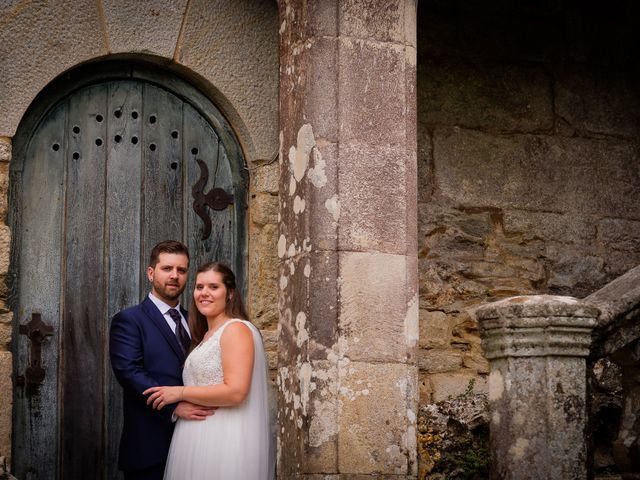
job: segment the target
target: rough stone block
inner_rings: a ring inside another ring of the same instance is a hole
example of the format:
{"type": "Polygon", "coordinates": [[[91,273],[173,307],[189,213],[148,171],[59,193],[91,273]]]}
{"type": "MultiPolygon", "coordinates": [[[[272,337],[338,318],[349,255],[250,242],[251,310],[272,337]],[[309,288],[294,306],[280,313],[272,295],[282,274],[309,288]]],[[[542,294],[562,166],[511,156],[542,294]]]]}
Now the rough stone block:
{"type": "Polygon", "coordinates": [[[342,335],[344,355],[352,360],[363,361],[388,361],[406,362],[417,341],[417,331],[413,334],[413,323],[407,297],[407,263],[405,256],[373,253],[341,252],[340,257],[340,328],[342,335]]]}
{"type": "Polygon", "coordinates": [[[249,211],[252,223],[259,226],[263,226],[267,224],[278,224],[278,219],[279,201],[277,196],[267,193],[262,193],[258,194],[252,194],[249,211]]]}
{"type": "Polygon", "coordinates": [[[277,194],[279,186],[280,166],[278,162],[273,162],[273,163],[257,166],[252,172],[250,176],[251,186],[251,193],[268,193],[277,194]]]}
{"type": "Polygon", "coordinates": [[[554,211],[563,213],[594,214],[610,215],[612,211],[621,216],[633,218],[637,212],[637,202],[640,197],[640,171],[631,167],[638,162],[638,151],[635,143],[622,140],[601,140],[578,138],[565,138],[530,135],[497,136],[455,128],[435,130],[434,141],[436,182],[444,197],[450,201],[465,207],[488,207],[554,211]],[[607,189],[593,188],[606,179],[607,189]]]}
{"type": "Polygon", "coordinates": [[[421,350],[418,357],[418,364],[419,368],[427,373],[436,373],[458,371],[463,365],[463,357],[460,352],[451,350],[428,349],[430,350],[421,350]]]}
{"type": "Polygon", "coordinates": [[[247,149],[248,161],[271,159],[278,150],[278,130],[278,15],[276,2],[258,2],[251,0],[196,0],[191,2],[183,28],[183,39],[176,61],[211,81],[216,91],[211,93],[239,134],[240,141],[247,149]]]}
{"type": "Polygon", "coordinates": [[[337,194],[338,184],[337,179],[337,145],[321,141],[316,142],[312,124],[303,124],[298,131],[296,143],[292,145],[285,144],[284,148],[288,150],[288,159],[283,166],[280,190],[280,206],[281,232],[280,241],[284,249],[281,253],[281,257],[291,257],[300,252],[304,245],[305,251],[335,251],[337,243],[337,228],[341,214],[341,201],[337,194]]]}
{"type": "Polygon", "coordinates": [[[420,326],[420,336],[419,345],[423,348],[442,348],[449,345],[451,338],[451,327],[450,320],[444,312],[438,311],[429,311],[421,309],[419,318],[420,326]]]}
{"type": "Polygon", "coordinates": [[[98,11],[98,4],[92,0],[45,2],[30,2],[15,5],[3,9],[3,25],[0,31],[0,70],[3,76],[3,86],[0,90],[0,103],[3,113],[0,117],[0,136],[13,136],[24,113],[37,94],[52,80],[62,72],[82,62],[107,53],[107,49],[98,11]]]}
{"type": "Polygon", "coordinates": [[[251,274],[248,278],[250,295],[247,299],[247,303],[252,320],[260,328],[265,325],[276,323],[278,318],[277,308],[278,278],[278,259],[276,254],[277,234],[277,226],[268,224],[261,228],[251,227],[249,235],[249,270],[251,274]]]}
{"type": "Polygon", "coordinates": [[[12,371],[12,354],[9,352],[0,352],[0,404],[4,407],[0,409],[0,456],[5,456],[9,464],[10,463],[11,451],[12,408],[13,400],[13,390],[11,377],[12,371]]]}
{"type": "Polygon", "coordinates": [[[556,73],[555,101],[558,115],[568,122],[570,126],[579,131],[631,136],[637,138],[640,121],[640,93],[635,83],[627,74],[614,72],[610,69],[601,70],[591,67],[571,67],[565,66],[562,70],[556,73]]]}
{"type": "Polygon", "coordinates": [[[338,0],[324,0],[322,1],[306,2],[308,11],[307,26],[307,33],[309,37],[319,37],[321,36],[334,37],[338,35],[338,0]]]}
{"type": "Polygon", "coordinates": [[[339,113],[341,142],[365,142],[371,145],[404,145],[406,141],[406,131],[405,112],[407,100],[405,89],[405,71],[406,59],[404,47],[388,44],[381,44],[341,37],[339,45],[339,69],[338,78],[340,93],[339,113]],[[376,75],[370,75],[374,70],[376,75]]]}
{"type": "Polygon", "coordinates": [[[338,463],[339,471],[345,473],[406,475],[411,473],[412,463],[415,453],[417,406],[416,402],[417,368],[403,364],[376,364],[352,362],[345,366],[341,374],[340,387],[341,414],[338,447],[338,463]],[[386,405],[383,410],[379,405],[386,405]]]}
{"type": "Polygon", "coordinates": [[[458,372],[460,373],[441,373],[433,374],[428,376],[430,384],[431,396],[431,403],[436,403],[445,400],[456,398],[468,392],[476,394],[486,394],[488,391],[488,385],[486,377],[480,376],[474,373],[458,372]]]}
{"type": "Polygon", "coordinates": [[[0,275],[5,275],[8,271],[10,259],[10,255],[11,233],[9,227],[5,225],[0,224],[0,275]]]}
{"type": "Polygon", "coordinates": [[[0,350],[10,350],[10,344],[12,336],[12,323],[13,314],[10,312],[0,314],[0,350]]]}
{"type": "Polygon", "coordinates": [[[4,222],[6,216],[8,205],[8,201],[9,173],[9,164],[4,162],[0,164],[0,222],[4,222]]]}
{"type": "Polygon", "coordinates": [[[0,137],[0,163],[6,163],[10,161],[11,157],[12,150],[12,146],[11,139],[4,137],[0,137]]]}
{"type": "Polygon", "coordinates": [[[301,47],[299,55],[304,56],[299,72],[293,73],[301,79],[305,79],[299,82],[306,86],[305,93],[302,98],[305,121],[311,124],[317,140],[322,140],[333,143],[338,142],[338,129],[339,125],[338,116],[338,77],[336,69],[338,57],[338,39],[322,37],[310,42],[308,48],[301,47]]]}
{"type": "Polygon", "coordinates": [[[626,250],[636,252],[640,250],[640,221],[617,219],[604,219],[599,222],[597,228],[599,241],[608,247],[617,250],[626,250]]]}
{"type": "Polygon", "coordinates": [[[450,61],[442,62],[428,61],[418,77],[419,102],[425,115],[422,121],[432,125],[457,125],[469,128],[483,128],[501,131],[513,131],[524,132],[553,128],[552,97],[549,78],[542,68],[521,66],[480,64],[467,61],[450,61]]]}
{"type": "Polygon", "coordinates": [[[186,0],[156,0],[148,1],[142,4],[120,0],[104,0],[104,14],[110,50],[112,53],[129,52],[149,53],[169,59],[173,58],[187,2],[186,0]]]}
{"type": "Polygon", "coordinates": [[[531,240],[537,237],[549,241],[578,244],[585,244],[594,242],[596,229],[594,223],[593,218],[575,213],[567,214],[562,214],[547,212],[533,212],[521,210],[505,210],[503,214],[503,226],[505,234],[511,235],[516,234],[521,234],[524,240],[531,240]]]}
{"type": "Polygon", "coordinates": [[[546,285],[553,294],[569,295],[579,297],[583,297],[593,292],[605,284],[608,278],[603,257],[575,249],[572,245],[552,244],[546,244],[545,257],[550,261],[550,275],[546,285]]]}
{"type": "Polygon", "coordinates": [[[405,0],[388,0],[384,2],[378,2],[374,5],[357,0],[339,1],[339,28],[342,35],[363,39],[373,39],[383,42],[392,42],[404,44],[405,40],[405,4],[412,3],[405,0]]]}
{"type": "Polygon", "coordinates": [[[339,175],[340,209],[339,250],[376,251],[403,254],[407,252],[408,231],[407,218],[410,203],[415,202],[407,190],[407,156],[404,146],[379,146],[360,144],[340,144],[340,166],[339,175]]]}

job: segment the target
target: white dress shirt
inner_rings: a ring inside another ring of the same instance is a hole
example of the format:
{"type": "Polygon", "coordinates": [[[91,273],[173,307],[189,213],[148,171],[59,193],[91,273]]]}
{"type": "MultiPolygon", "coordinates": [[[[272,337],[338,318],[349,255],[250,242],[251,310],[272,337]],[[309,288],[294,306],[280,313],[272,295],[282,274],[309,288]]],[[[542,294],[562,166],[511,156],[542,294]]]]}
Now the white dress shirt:
{"type": "Polygon", "coordinates": [[[175,307],[172,307],[161,300],[155,296],[150,292],[148,296],[150,299],[162,314],[173,333],[175,334],[176,326],[175,322],[168,313],[169,310],[173,308],[179,312],[181,318],[181,322],[190,338],[191,336],[187,321],[184,317],[181,310],[179,302],[175,307]]]}

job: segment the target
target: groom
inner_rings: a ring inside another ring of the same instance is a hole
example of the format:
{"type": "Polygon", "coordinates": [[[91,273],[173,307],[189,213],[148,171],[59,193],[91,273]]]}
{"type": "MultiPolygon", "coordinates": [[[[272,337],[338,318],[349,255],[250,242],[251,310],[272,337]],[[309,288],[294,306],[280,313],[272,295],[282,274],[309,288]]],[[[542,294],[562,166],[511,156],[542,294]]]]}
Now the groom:
{"type": "Polygon", "coordinates": [[[170,405],[159,411],[148,406],[142,392],[153,386],[166,385],[182,385],[182,368],[191,342],[186,318],[187,312],[180,307],[178,299],[185,287],[188,275],[189,255],[187,247],[178,241],[165,241],[158,244],[152,249],[147,275],[151,285],[151,291],[141,304],[126,309],[113,316],[110,333],[110,357],[115,376],[123,388],[123,404],[124,422],[119,455],[119,468],[124,471],[125,480],[158,480],[162,479],[174,426],[173,419],[177,417],[192,420],[203,420],[215,410],[186,402],[170,405]]]}

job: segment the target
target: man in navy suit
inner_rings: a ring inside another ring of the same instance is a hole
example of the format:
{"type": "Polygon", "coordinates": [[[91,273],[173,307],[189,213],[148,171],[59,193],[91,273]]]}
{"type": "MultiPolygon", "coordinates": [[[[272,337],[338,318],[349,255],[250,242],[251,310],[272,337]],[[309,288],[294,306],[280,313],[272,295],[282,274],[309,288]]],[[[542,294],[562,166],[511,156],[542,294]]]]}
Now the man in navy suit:
{"type": "Polygon", "coordinates": [[[158,480],[162,479],[174,426],[173,421],[178,417],[190,420],[203,420],[215,410],[182,401],[158,411],[148,406],[142,392],[153,386],[168,385],[182,385],[182,370],[190,342],[186,311],[180,307],[178,300],[186,285],[189,263],[189,254],[186,246],[176,241],[164,241],[155,246],[151,253],[147,276],[152,285],[150,293],[141,304],[126,309],[113,316],[110,333],[110,357],[115,376],[123,388],[123,404],[124,422],[119,454],[119,467],[124,473],[126,480],[158,480]]]}

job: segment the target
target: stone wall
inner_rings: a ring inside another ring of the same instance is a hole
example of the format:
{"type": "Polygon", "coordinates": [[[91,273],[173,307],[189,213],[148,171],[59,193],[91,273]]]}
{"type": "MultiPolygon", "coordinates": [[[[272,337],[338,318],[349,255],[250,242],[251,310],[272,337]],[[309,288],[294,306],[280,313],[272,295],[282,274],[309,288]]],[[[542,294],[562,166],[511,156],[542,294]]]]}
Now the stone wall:
{"type": "Polygon", "coordinates": [[[12,366],[11,347],[12,315],[6,306],[6,288],[4,280],[9,264],[10,232],[6,224],[8,176],[12,139],[25,112],[35,97],[49,82],[75,66],[100,59],[133,58],[160,65],[184,77],[209,97],[222,111],[235,131],[246,159],[250,178],[249,218],[248,305],[250,315],[263,332],[270,366],[276,367],[277,287],[276,246],[277,242],[278,142],[277,126],[278,68],[278,11],[276,2],[248,0],[151,0],[143,4],[133,1],[70,0],[54,2],[9,2],[0,9],[0,132],[0,455],[10,461],[12,410],[12,366]]]}
{"type": "Polygon", "coordinates": [[[488,365],[482,353],[476,323],[468,313],[482,302],[519,294],[552,294],[584,297],[640,263],[640,172],[638,168],[640,131],[638,75],[633,48],[619,48],[630,43],[636,7],[617,1],[603,12],[588,2],[575,7],[527,2],[449,2],[438,0],[420,3],[418,26],[418,115],[420,306],[420,372],[421,406],[451,401],[470,392],[485,393],[488,365]]]}
{"type": "Polygon", "coordinates": [[[10,243],[10,231],[5,224],[7,211],[7,198],[9,179],[9,163],[11,156],[11,140],[5,137],[0,137],[0,405],[3,405],[0,409],[0,456],[10,457],[11,441],[12,406],[13,401],[12,392],[12,355],[10,346],[13,316],[6,304],[6,292],[5,277],[8,271],[10,243]]]}

